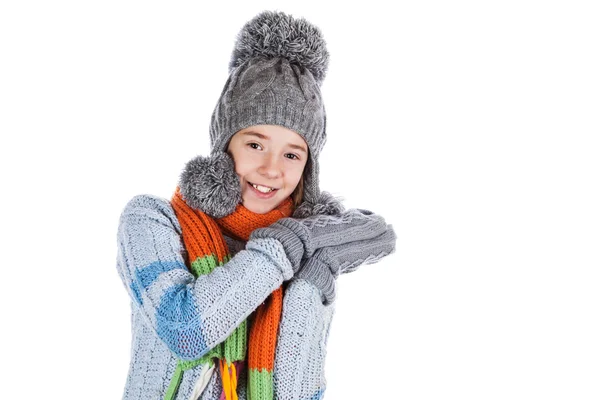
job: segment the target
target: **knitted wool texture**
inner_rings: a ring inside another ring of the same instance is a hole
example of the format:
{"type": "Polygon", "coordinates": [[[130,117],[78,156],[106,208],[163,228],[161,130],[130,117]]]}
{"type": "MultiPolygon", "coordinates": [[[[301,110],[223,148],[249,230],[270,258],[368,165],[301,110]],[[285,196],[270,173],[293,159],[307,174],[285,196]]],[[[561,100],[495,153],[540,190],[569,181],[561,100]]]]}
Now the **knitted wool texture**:
{"type": "Polygon", "coordinates": [[[304,182],[303,201],[312,204],[318,203],[320,194],[319,181],[319,156],[327,140],[326,121],[326,112],[320,87],[325,79],[329,62],[329,53],[322,33],[319,28],[303,18],[297,18],[283,12],[266,10],[258,14],[244,25],[238,34],[229,64],[229,75],[212,115],[210,126],[211,155],[216,156],[226,151],[229,141],[240,130],[250,126],[266,124],[283,126],[299,134],[309,146],[309,155],[303,176],[304,182]]]}
{"type": "MultiPolygon", "coordinates": [[[[194,278],[185,261],[187,257],[180,224],[169,200],[150,195],[137,195],[128,202],[119,219],[118,238],[117,270],[130,299],[131,311],[131,358],[122,400],[143,400],[164,398],[179,360],[196,360],[226,340],[240,323],[251,316],[268,295],[284,284],[283,306],[276,348],[274,371],[274,397],[279,400],[316,400],[321,398],[327,386],[323,367],[326,356],[327,335],[335,305],[324,306],[319,288],[307,280],[294,278],[292,267],[280,242],[274,239],[250,240],[246,243],[226,235],[225,239],[232,256],[231,260],[210,274],[194,278]]],[[[176,400],[218,400],[222,392],[222,383],[217,368],[198,366],[184,372],[176,400]]],[[[247,400],[247,368],[238,377],[238,395],[240,400],[247,400]]]]}
{"type": "MultiPolygon", "coordinates": [[[[214,358],[218,358],[223,386],[222,399],[231,400],[237,399],[237,380],[248,352],[248,385],[247,390],[249,397],[255,400],[273,399],[273,375],[276,341],[281,314],[283,297],[283,286],[274,291],[256,311],[251,328],[249,342],[247,346],[248,320],[242,322],[227,339],[198,360],[190,361],[179,360],[178,364],[165,398],[169,400],[175,398],[183,372],[200,364],[212,364],[214,358]]],[[[182,197],[178,186],[172,198],[171,203],[182,229],[183,240],[187,254],[186,265],[195,276],[209,274],[217,267],[225,264],[232,258],[221,231],[237,239],[247,241],[254,230],[261,227],[267,227],[281,218],[290,216],[293,211],[293,202],[290,196],[277,207],[267,214],[257,214],[238,204],[235,212],[224,217],[213,219],[199,209],[191,208],[182,197]]]]}

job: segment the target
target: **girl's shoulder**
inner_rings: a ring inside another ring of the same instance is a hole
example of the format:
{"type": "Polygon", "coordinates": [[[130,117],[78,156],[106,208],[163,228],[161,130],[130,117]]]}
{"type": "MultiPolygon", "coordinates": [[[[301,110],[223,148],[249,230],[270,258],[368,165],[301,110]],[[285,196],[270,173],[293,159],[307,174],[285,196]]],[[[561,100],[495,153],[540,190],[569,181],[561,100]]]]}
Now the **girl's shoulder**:
{"type": "Polygon", "coordinates": [[[121,221],[135,216],[146,217],[144,220],[149,221],[161,221],[163,224],[166,220],[170,223],[177,232],[181,233],[181,229],[180,225],[170,201],[162,197],[150,194],[140,194],[134,196],[127,202],[122,211],[121,216],[121,221]]]}
{"type": "Polygon", "coordinates": [[[125,208],[132,207],[143,207],[150,208],[170,206],[170,201],[162,197],[150,194],[139,194],[132,197],[126,204],[125,208]]]}

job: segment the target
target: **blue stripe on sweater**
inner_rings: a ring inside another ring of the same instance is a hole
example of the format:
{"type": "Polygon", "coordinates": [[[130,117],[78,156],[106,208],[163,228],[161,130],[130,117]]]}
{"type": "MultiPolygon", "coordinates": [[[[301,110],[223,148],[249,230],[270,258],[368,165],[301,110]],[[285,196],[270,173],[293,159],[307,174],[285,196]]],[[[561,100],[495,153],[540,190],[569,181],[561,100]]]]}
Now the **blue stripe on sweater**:
{"type": "Polygon", "coordinates": [[[148,288],[158,277],[161,273],[170,271],[178,268],[187,270],[187,267],[182,263],[178,261],[156,261],[136,271],[136,275],[137,279],[141,284],[143,289],[148,288]]]}
{"type": "Polygon", "coordinates": [[[203,335],[204,329],[201,322],[195,297],[193,293],[191,285],[178,284],[171,287],[166,290],[161,297],[160,305],[157,310],[157,332],[160,337],[177,356],[185,360],[190,360],[197,359],[208,351],[205,339],[203,335]]]}
{"type": "Polygon", "coordinates": [[[324,394],[325,389],[321,389],[313,395],[310,399],[311,400],[321,400],[324,394]]]}

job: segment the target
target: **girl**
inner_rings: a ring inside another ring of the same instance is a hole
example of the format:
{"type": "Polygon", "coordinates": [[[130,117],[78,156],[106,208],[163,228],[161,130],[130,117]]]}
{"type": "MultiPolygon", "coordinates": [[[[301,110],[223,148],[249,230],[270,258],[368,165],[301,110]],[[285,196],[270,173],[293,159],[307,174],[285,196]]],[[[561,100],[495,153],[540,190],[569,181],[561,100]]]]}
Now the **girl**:
{"type": "Polygon", "coordinates": [[[136,195],[123,209],[118,228],[118,272],[131,298],[132,320],[131,362],[123,399],[253,399],[322,399],[325,388],[324,357],[335,297],[335,279],[339,274],[355,270],[359,265],[373,263],[394,252],[396,235],[383,218],[363,209],[344,210],[342,204],[318,187],[318,157],[326,139],[326,116],[320,90],[329,58],[320,30],[306,21],[280,12],[262,12],[240,30],[229,66],[231,72],[212,116],[210,130],[211,156],[194,158],[186,164],[170,202],[152,195],[136,195]]]}

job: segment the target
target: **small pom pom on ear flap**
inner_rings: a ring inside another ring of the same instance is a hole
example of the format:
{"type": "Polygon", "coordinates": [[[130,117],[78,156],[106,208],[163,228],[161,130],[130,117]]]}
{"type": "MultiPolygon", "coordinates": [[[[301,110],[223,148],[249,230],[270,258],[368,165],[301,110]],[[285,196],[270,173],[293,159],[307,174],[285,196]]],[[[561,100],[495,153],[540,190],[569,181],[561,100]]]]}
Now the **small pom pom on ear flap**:
{"type": "Polygon", "coordinates": [[[210,157],[198,156],[187,162],[180,176],[179,185],[182,197],[189,206],[202,211],[215,218],[221,218],[234,212],[237,206],[241,201],[241,193],[240,178],[236,173],[233,159],[225,152],[210,157]]]}
{"type": "Polygon", "coordinates": [[[293,214],[293,218],[306,218],[315,215],[341,215],[345,209],[341,202],[341,198],[337,198],[325,191],[321,191],[318,201],[315,203],[310,203],[305,201],[297,207],[293,214]]]}

